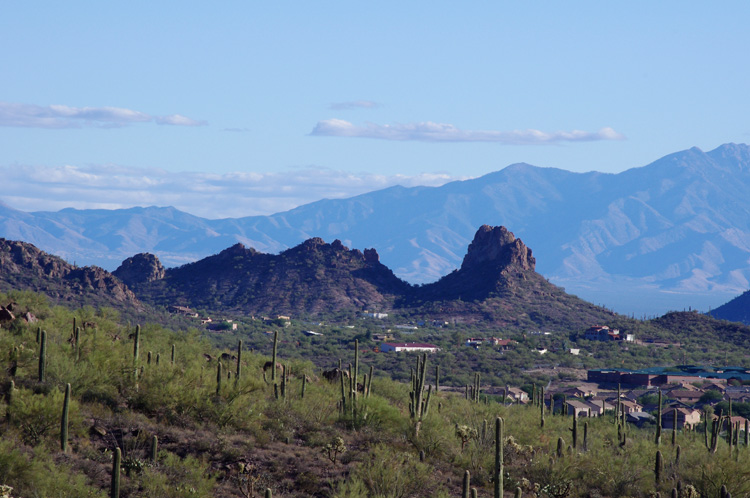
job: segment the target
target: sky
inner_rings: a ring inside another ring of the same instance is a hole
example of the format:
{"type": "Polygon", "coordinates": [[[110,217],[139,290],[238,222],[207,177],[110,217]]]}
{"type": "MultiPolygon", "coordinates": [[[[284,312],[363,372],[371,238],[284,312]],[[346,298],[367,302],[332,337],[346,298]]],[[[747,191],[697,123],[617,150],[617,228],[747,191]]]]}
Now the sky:
{"type": "Polygon", "coordinates": [[[694,146],[707,151],[727,142],[750,143],[750,67],[748,63],[750,3],[742,1],[580,2],[211,2],[4,2],[0,25],[0,147],[1,203],[26,211],[168,205],[209,219],[276,213],[323,198],[347,197],[393,185],[434,185],[484,175],[518,162],[577,171],[619,172],[694,146]]]}

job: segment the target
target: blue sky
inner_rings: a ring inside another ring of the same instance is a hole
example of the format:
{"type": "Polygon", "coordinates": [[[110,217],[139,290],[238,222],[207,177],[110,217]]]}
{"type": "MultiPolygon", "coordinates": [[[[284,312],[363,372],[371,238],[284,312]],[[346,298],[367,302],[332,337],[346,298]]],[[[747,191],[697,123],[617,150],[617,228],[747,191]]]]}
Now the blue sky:
{"type": "Polygon", "coordinates": [[[0,170],[6,185],[0,201],[23,211],[166,204],[209,218],[273,213],[325,197],[343,197],[393,185],[439,185],[449,180],[480,176],[516,162],[581,171],[618,172],[695,145],[707,151],[725,142],[750,142],[750,64],[749,2],[443,2],[141,2],[5,2],[0,23],[0,170]]]}

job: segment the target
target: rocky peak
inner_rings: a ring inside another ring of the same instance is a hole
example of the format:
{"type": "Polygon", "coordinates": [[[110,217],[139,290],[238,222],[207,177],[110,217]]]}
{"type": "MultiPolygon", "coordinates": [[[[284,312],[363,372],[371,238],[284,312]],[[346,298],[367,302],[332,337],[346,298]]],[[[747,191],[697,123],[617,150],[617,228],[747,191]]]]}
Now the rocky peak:
{"type": "Polygon", "coordinates": [[[478,229],[462,263],[461,270],[465,270],[488,265],[504,267],[514,267],[521,270],[535,270],[535,259],[532,255],[532,251],[519,239],[503,226],[495,227],[484,225],[478,229]]]}
{"type": "Polygon", "coordinates": [[[130,287],[136,284],[158,280],[164,278],[165,270],[158,258],[154,255],[149,253],[140,253],[125,260],[113,273],[117,277],[123,282],[130,287]]]}

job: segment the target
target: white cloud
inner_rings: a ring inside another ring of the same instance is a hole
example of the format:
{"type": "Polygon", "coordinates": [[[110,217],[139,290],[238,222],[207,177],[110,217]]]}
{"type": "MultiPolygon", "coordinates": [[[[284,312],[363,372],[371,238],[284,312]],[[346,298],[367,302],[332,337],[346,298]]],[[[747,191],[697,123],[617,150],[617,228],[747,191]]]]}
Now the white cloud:
{"type": "Polygon", "coordinates": [[[611,128],[605,127],[596,132],[588,132],[577,130],[569,131],[545,132],[531,129],[527,130],[501,131],[482,131],[462,130],[450,124],[427,122],[387,125],[368,123],[364,126],[357,126],[350,122],[339,119],[330,119],[318,122],[310,134],[314,136],[326,136],[370,138],[399,141],[456,142],[493,142],[512,145],[547,144],[567,141],[572,142],[610,140],[621,140],[625,137],[611,128]]]}
{"type": "Polygon", "coordinates": [[[332,103],[329,107],[329,109],[334,110],[341,110],[364,109],[373,109],[381,106],[377,103],[372,101],[362,100],[356,101],[342,102],[336,103],[332,103]]]}
{"type": "Polygon", "coordinates": [[[137,206],[172,206],[189,213],[211,219],[273,214],[325,198],[345,198],[395,185],[412,186],[436,186],[467,177],[456,177],[439,173],[430,173],[411,176],[401,175],[390,176],[364,173],[359,174],[311,167],[277,173],[233,172],[222,174],[199,172],[176,173],[155,169],[130,168],[117,165],[64,166],[41,166],[13,165],[0,168],[5,183],[0,201],[14,208],[26,211],[54,211],[68,207],[83,209],[113,209],[137,206]]]}
{"type": "Polygon", "coordinates": [[[162,125],[191,126],[203,126],[208,123],[205,121],[199,121],[177,114],[166,116],[159,117],[159,116],[154,118],[157,124],[162,125]]]}
{"type": "Polygon", "coordinates": [[[110,107],[73,107],[62,105],[41,106],[37,105],[0,102],[0,126],[9,127],[23,127],[56,129],[90,127],[116,127],[125,126],[133,123],[154,122],[165,125],[190,126],[206,125],[206,121],[197,121],[178,114],[166,116],[152,116],[142,112],[124,108],[110,107]]]}

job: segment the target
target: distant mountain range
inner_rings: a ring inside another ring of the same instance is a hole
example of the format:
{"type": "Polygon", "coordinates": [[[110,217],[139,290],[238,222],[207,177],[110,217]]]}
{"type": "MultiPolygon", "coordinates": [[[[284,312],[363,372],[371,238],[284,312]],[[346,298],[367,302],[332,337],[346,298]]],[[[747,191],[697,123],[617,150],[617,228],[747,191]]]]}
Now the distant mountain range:
{"type": "Polygon", "coordinates": [[[181,265],[215,254],[239,242],[258,251],[278,253],[311,238],[338,239],[350,247],[373,247],[397,276],[412,283],[431,283],[458,267],[478,225],[505,225],[533,248],[539,260],[538,271],[555,283],[595,303],[603,303],[620,311],[656,314],[671,309],[716,307],[750,287],[750,147],[743,144],[725,144],[707,153],[695,148],[672,154],[647,165],[617,174],[579,173],[518,163],[476,179],[449,183],[440,187],[393,187],[346,199],[317,201],[280,214],[210,221],[170,208],[137,208],[118,210],[73,210],[27,213],[0,205],[0,237],[23,240],[78,264],[96,264],[112,270],[125,258],[144,251],[155,254],[167,266],[181,265]]]}

